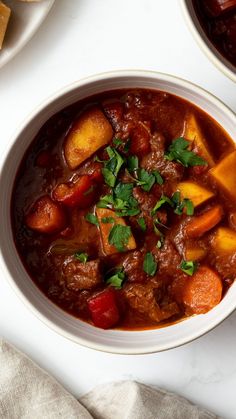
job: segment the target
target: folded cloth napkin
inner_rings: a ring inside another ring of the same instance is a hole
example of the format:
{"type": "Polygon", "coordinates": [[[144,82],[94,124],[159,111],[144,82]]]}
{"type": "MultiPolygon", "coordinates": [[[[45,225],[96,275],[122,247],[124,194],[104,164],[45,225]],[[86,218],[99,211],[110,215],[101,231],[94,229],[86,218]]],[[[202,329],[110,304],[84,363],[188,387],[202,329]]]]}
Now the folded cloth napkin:
{"type": "Polygon", "coordinates": [[[78,419],[157,419],[216,419],[217,416],[198,407],[183,398],[171,393],[135,382],[126,381],[103,385],[96,388],[83,397],[78,401],[71,395],[54,379],[23,354],[6,342],[0,341],[0,418],[9,419],[78,419]]]}

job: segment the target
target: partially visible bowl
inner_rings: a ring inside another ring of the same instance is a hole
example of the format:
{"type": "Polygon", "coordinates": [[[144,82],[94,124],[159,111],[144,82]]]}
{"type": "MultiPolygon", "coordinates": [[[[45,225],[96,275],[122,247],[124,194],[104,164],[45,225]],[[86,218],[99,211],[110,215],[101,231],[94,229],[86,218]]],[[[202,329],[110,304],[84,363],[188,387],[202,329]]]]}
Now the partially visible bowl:
{"type": "Polygon", "coordinates": [[[209,331],[226,318],[236,307],[236,282],[232,285],[220,304],[204,315],[198,315],[169,326],[151,330],[138,331],[104,330],[96,328],[75,318],[62,310],[48,299],[36,286],[27,273],[15,248],[11,225],[10,206],[13,185],[17,170],[26,150],[40,128],[52,115],[67,106],[81,99],[106,91],[125,88],[145,88],[162,90],[179,96],[193,103],[202,109],[221,124],[232,138],[235,132],[236,115],[216,98],[206,91],[184,80],[169,75],[153,72],[129,70],[131,71],[119,71],[97,75],[77,82],[64,88],[48,99],[36,109],[29,116],[18,129],[11,142],[11,147],[1,168],[0,183],[1,198],[0,203],[0,217],[2,221],[0,225],[0,244],[1,252],[0,259],[1,277],[8,280],[13,289],[29,309],[48,326],[63,336],[88,347],[107,352],[127,354],[137,354],[155,352],[173,348],[191,341],[209,331]]]}
{"type": "Polygon", "coordinates": [[[217,49],[209,39],[203,29],[196,14],[193,4],[193,0],[181,0],[181,3],[184,16],[188,26],[194,37],[197,42],[202,50],[217,68],[228,77],[236,83],[236,70],[235,66],[228,61],[217,49]]]}

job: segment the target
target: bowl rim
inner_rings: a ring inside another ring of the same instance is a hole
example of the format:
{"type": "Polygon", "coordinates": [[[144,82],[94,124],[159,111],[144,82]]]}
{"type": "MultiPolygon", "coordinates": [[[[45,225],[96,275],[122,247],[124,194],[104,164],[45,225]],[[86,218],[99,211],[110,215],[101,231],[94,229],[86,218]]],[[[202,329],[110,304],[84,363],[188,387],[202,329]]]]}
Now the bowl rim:
{"type": "MultiPolygon", "coordinates": [[[[218,105],[230,119],[235,118],[235,113],[219,99],[204,89],[191,82],[169,74],[146,70],[133,70],[118,70],[96,74],[84,78],[66,85],[50,95],[30,112],[23,121],[16,129],[9,142],[7,152],[3,155],[3,159],[0,163],[0,174],[12,150],[15,147],[22,132],[35,118],[42,110],[58,99],[78,88],[88,85],[91,83],[119,77],[124,78],[129,77],[140,78],[149,78],[177,84],[180,87],[188,89],[210,101],[209,103],[218,105]]],[[[15,293],[28,309],[40,320],[48,327],[62,336],[76,343],[89,348],[104,352],[129,355],[134,354],[145,354],[159,352],[181,346],[194,340],[210,331],[218,325],[236,309],[236,302],[225,308],[224,312],[222,313],[199,331],[192,330],[188,337],[176,338],[171,345],[168,343],[160,345],[150,344],[144,349],[134,348],[123,348],[112,345],[101,343],[92,342],[88,339],[80,336],[76,336],[67,330],[63,326],[59,326],[52,321],[30,301],[26,295],[21,290],[17,282],[13,277],[7,264],[4,259],[1,251],[0,254],[0,266],[5,278],[15,293]]],[[[138,331],[122,331],[131,334],[138,331]]],[[[145,335],[145,330],[140,332],[145,335]]]]}
{"type": "MultiPolygon", "coordinates": [[[[201,26],[199,21],[199,31],[190,12],[190,7],[193,7],[192,0],[180,0],[181,7],[186,23],[192,34],[194,38],[202,50],[212,63],[225,75],[233,81],[236,82],[236,68],[234,71],[234,66],[220,53],[214,45],[208,38],[201,26]]],[[[198,19],[193,8],[194,15],[198,21],[198,19]]]]}

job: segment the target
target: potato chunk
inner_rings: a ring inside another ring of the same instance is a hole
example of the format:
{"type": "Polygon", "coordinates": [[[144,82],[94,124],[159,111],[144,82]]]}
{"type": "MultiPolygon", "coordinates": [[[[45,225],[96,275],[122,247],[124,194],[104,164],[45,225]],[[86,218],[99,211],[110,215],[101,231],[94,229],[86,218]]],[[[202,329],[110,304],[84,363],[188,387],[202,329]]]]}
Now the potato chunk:
{"type": "Polygon", "coordinates": [[[113,135],[113,131],[111,125],[103,113],[99,108],[94,107],[84,112],[72,127],[66,139],[64,147],[65,158],[69,167],[73,170],[100,148],[110,142],[113,135]]]}
{"type": "Polygon", "coordinates": [[[185,253],[185,259],[188,261],[197,261],[202,259],[206,254],[207,253],[205,249],[204,249],[199,246],[187,246],[184,253],[185,253]]]}
{"type": "Polygon", "coordinates": [[[187,117],[185,124],[184,137],[185,138],[190,141],[194,141],[194,142],[198,148],[201,155],[208,163],[211,168],[215,163],[213,157],[210,152],[208,148],[206,139],[205,139],[199,123],[198,123],[194,114],[189,114],[187,117]]]}
{"type": "Polygon", "coordinates": [[[11,12],[10,8],[0,1],[0,50],[1,50],[3,42],[8,24],[11,12]]]}
{"type": "MultiPolygon", "coordinates": [[[[100,231],[101,233],[102,240],[104,253],[107,255],[118,253],[118,251],[115,246],[110,244],[109,241],[109,234],[111,230],[114,225],[121,225],[125,226],[126,224],[123,218],[116,215],[115,212],[109,209],[98,208],[97,207],[96,212],[98,218],[100,231]],[[109,217],[110,219],[111,217],[111,222],[107,222],[109,217]],[[102,222],[105,220],[106,218],[106,222],[102,222]]],[[[133,235],[131,235],[128,242],[126,249],[125,248],[126,251],[135,249],[136,247],[136,243],[134,238],[133,235]]]]}
{"type": "Polygon", "coordinates": [[[186,182],[181,182],[177,185],[177,189],[180,191],[182,199],[183,198],[187,198],[191,200],[195,208],[196,207],[209,199],[214,196],[214,193],[208,189],[205,188],[201,186],[196,183],[189,181],[184,181],[186,182]]]}
{"type": "Polygon", "coordinates": [[[219,227],[216,232],[212,241],[212,246],[217,253],[222,254],[227,254],[236,252],[236,232],[228,228],[223,227],[219,227]]]}
{"type": "Polygon", "coordinates": [[[233,152],[229,154],[224,158],[209,171],[211,175],[222,189],[224,189],[230,196],[236,200],[236,151],[233,151],[233,152]]]}

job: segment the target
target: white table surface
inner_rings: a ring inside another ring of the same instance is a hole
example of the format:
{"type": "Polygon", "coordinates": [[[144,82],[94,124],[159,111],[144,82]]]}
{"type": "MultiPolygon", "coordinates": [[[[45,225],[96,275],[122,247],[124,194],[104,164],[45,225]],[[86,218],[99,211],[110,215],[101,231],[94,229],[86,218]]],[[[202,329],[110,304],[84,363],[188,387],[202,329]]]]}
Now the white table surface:
{"type": "MultiPolygon", "coordinates": [[[[0,156],[2,157],[9,145],[12,134],[17,126],[35,106],[59,88],[80,78],[94,73],[116,69],[133,68],[156,70],[174,74],[192,81],[209,90],[236,111],[236,85],[219,72],[208,60],[195,43],[184,22],[178,0],[56,0],[53,9],[35,36],[19,55],[0,71],[0,156]]],[[[176,392],[226,418],[236,419],[236,312],[213,331],[194,342],[183,347],[162,353],[138,356],[123,356],[100,353],[77,345],[59,336],[44,325],[28,311],[13,293],[3,276],[0,281],[0,334],[26,353],[40,365],[50,372],[69,390],[76,396],[80,396],[96,385],[113,380],[132,379],[159,386],[176,392]]]]}

